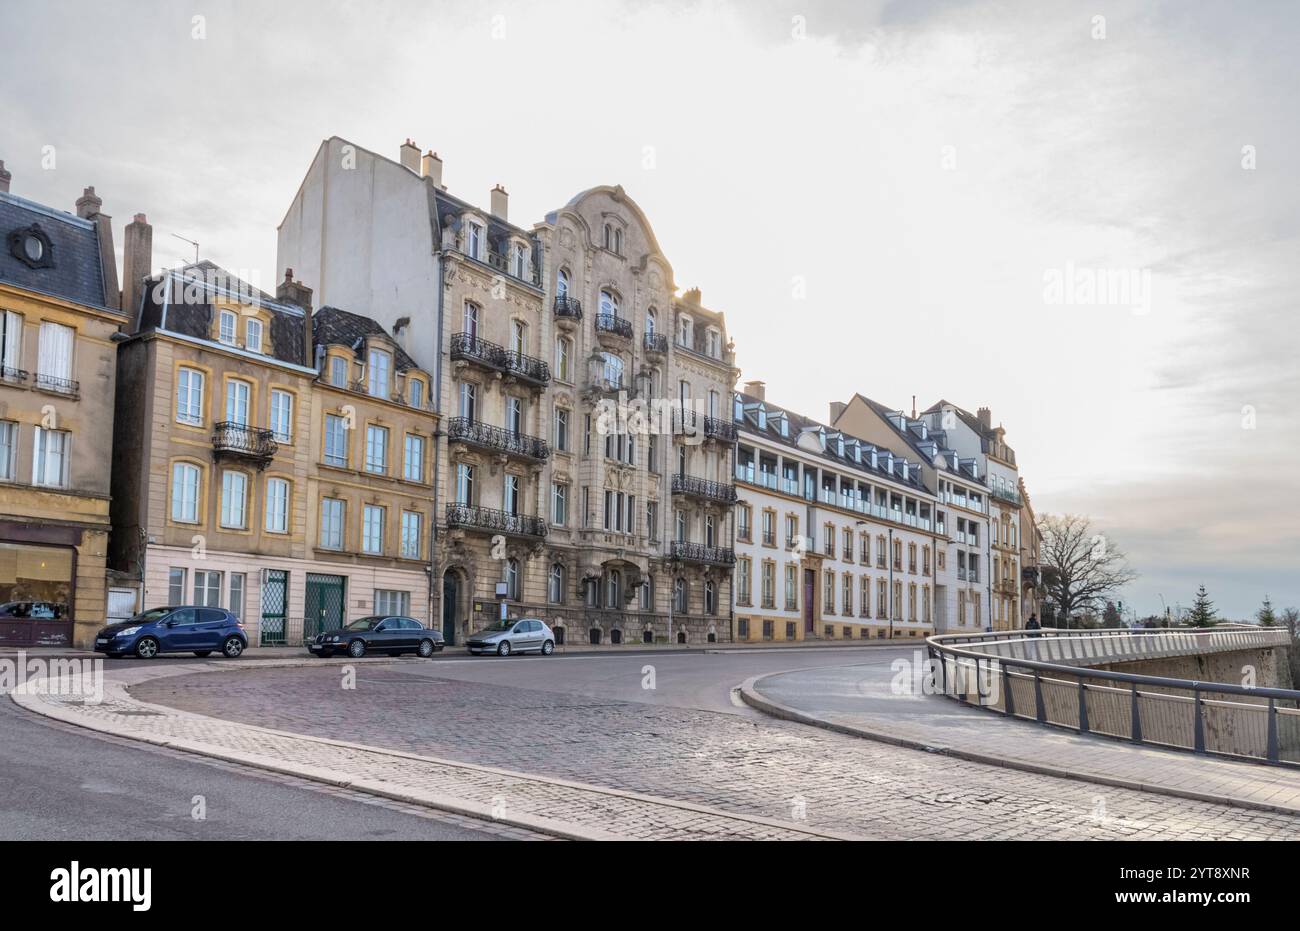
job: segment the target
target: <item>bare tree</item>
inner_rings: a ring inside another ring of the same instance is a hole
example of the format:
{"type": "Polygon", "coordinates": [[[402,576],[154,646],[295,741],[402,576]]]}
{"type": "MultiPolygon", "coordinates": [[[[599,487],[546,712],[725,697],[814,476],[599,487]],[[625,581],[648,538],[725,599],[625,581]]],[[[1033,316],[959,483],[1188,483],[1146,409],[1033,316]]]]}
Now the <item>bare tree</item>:
{"type": "Polygon", "coordinates": [[[1112,541],[1094,529],[1089,518],[1079,515],[1044,515],[1039,520],[1039,528],[1043,535],[1043,544],[1040,550],[1044,585],[1048,597],[1055,601],[1066,627],[1074,610],[1094,609],[1110,595],[1117,592],[1138,577],[1136,572],[1128,568],[1125,555],[1112,541]]]}

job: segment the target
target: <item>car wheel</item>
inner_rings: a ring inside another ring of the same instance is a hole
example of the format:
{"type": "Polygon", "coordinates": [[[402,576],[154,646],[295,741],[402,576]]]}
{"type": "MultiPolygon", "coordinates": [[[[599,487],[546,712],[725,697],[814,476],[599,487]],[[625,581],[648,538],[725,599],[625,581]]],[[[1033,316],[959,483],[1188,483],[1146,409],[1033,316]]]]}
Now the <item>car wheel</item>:
{"type": "Polygon", "coordinates": [[[541,653],[548,656],[552,654],[554,649],[554,643],[550,640],[545,640],[541,648],[541,653]]]}
{"type": "Polygon", "coordinates": [[[497,654],[500,656],[509,656],[511,653],[511,644],[507,641],[501,641],[497,648],[497,654]]]}
{"type": "Polygon", "coordinates": [[[223,655],[229,658],[238,658],[242,653],[244,649],[244,643],[239,637],[231,636],[224,641],[222,648],[223,655]]]}
{"type": "Polygon", "coordinates": [[[364,656],[366,652],[366,645],[364,641],[358,639],[353,641],[349,644],[348,651],[349,655],[354,658],[360,658],[364,656]]]}
{"type": "Polygon", "coordinates": [[[134,651],[139,658],[146,659],[153,659],[159,654],[159,645],[158,641],[151,637],[144,637],[139,640],[136,645],[134,651]]]}
{"type": "Polygon", "coordinates": [[[201,658],[206,657],[210,655],[212,651],[210,650],[206,650],[202,651],[195,651],[194,655],[201,658]]]}
{"type": "Polygon", "coordinates": [[[429,639],[424,639],[420,641],[417,652],[420,657],[427,658],[431,656],[435,651],[435,645],[433,641],[429,639]]]}

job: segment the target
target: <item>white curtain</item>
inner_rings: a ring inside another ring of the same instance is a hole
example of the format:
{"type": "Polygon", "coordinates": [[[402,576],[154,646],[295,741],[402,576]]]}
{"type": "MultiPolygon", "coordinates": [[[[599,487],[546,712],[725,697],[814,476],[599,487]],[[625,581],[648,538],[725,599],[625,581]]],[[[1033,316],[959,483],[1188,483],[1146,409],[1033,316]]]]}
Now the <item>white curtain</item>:
{"type": "Polygon", "coordinates": [[[43,322],[40,329],[39,346],[38,374],[53,378],[67,380],[71,380],[71,360],[73,341],[73,330],[69,327],[55,323],[43,322]]]}

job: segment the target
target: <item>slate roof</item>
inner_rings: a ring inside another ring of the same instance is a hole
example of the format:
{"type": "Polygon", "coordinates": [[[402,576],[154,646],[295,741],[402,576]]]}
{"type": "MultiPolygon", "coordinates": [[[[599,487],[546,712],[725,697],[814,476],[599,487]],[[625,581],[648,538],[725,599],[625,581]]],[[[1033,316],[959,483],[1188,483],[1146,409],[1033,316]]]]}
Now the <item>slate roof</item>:
{"type": "Polygon", "coordinates": [[[936,455],[943,453],[945,457],[945,471],[960,475],[964,480],[986,486],[986,479],[974,475],[971,470],[959,466],[960,458],[959,453],[948,445],[946,431],[930,429],[927,425],[895,408],[890,408],[857,392],[857,396],[890,426],[899,437],[914,451],[933,466],[936,455]],[[900,427],[894,418],[901,414],[906,428],[900,427]]]}
{"type": "Polygon", "coordinates": [[[7,193],[0,193],[0,283],[51,296],[98,309],[108,309],[97,227],[93,222],[7,193]],[[49,238],[51,267],[32,268],[12,253],[9,242],[10,233],[29,228],[35,225],[49,238]]]}
{"type": "Polygon", "coordinates": [[[374,336],[381,336],[393,343],[395,371],[401,372],[421,368],[401,347],[397,346],[383,326],[371,318],[327,305],[313,314],[313,341],[315,345],[345,345],[360,353],[367,340],[374,336]]]}
{"type": "Polygon", "coordinates": [[[920,491],[930,492],[922,480],[918,462],[909,460],[908,477],[905,481],[898,472],[888,470],[885,466],[891,456],[896,464],[907,458],[891,449],[870,442],[742,392],[737,392],[735,396],[742,403],[744,417],[736,422],[746,430],[758,434],[771,441],[797,450],[801,455],[819,458],[843,471],[884,479],[910,486],[920,491]],[[811,453],[797,444],[800,435],[809,431],[821,431],[826,437],[843,436],[846,441],[856,441],[863,454],[863,461],[856,461],[848,455],[839,456],[837,446],[828,443],[822,453],[811,453]],[[756,415],[751,416],[749,405],[763,405],[767,412],[765,429],[759,427],[756,415]],[[782,435],[779,425],[779,415],[784,415],[788,423],[786,435],[782,435]],[[872,468],[869,454],[872,449],[877,451],[877,468],[872,468]]]}

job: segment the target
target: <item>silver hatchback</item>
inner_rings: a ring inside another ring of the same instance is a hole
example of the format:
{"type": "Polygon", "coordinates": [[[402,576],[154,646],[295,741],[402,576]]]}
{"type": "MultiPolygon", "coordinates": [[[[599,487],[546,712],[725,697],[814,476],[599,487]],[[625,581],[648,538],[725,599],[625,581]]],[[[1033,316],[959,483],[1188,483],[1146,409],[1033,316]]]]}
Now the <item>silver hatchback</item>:
{"type": "Polygon", "coordinates": [[[485,629],[472,634],[465,643],[470,654],[495,653],[501,656],[507,656],[513,653],[536,652],[549,656],[554,650],[555,634],[542,620],[535,618],[522,618],[514,620],[499,621],[485,629]]]}

